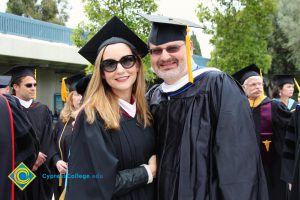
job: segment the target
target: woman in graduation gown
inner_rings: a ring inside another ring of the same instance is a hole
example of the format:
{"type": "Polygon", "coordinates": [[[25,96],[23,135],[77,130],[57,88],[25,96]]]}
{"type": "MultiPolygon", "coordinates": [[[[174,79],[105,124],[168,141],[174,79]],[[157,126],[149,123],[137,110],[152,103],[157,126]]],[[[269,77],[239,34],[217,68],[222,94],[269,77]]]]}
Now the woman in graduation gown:
{"type": "Polygon", "coordinates": [[[156,159],[154,155],[154,134],[150,124],[151,117],[148,110],[145,98],[145,83],[141,58],[147,54],[147,45],[141,40],[121,21],[116,17],[114,17],[78,52],[93,64],[95,63],[95,69],[85,94],[82,111],[77,117],[75,122],[69,161],[66,195],[67,200],[86,199],[91,200],[95,199],[108,200],[112,199],[133,200],[148,200],[153,199],[153,177],[156,173],[156,159]]]}
{"type": "MultiPolygon", "coordinates": [[[[67,169],[68,155],[71,143],[72,129],[72,124],[75,118],[75,111],[79,109],[81,104],[81,100],[82,96],[75,91],[75,86],[77,81],[85,75],[83,74],[77,74],[69,78],[64,81],[70,82],[69,90],[70,92],[64,105],[64,107],[60,114],[60,117],[53,131],[53,136],[55,143],[55,147],[56,153],[53,159],[55,165],[57,170],[56,172],[60,174],[65,174],[67,169]]],[[[60,178],[59,180],[55,179],[54,190],[55,199],[59,199],[59,197],[64,189],[64,179],[60,178]]]]}
{"type": "Polygon", "coordinates": [[[293,77],[290,75],[274,75],[274,80],[275,86],[273,90],[273,98],[278,101],[282,102],[288,109],[289,110],[293,110],[296,108],[297,102],[291,98],[293,96],[294,92],[294,84],[293,77]]]}

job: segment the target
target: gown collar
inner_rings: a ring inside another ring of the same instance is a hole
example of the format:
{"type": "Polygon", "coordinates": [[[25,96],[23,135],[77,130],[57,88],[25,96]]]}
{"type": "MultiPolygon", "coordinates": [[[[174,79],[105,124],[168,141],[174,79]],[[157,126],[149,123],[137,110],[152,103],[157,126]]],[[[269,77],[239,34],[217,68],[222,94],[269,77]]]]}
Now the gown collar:
{"type": "Polygon", "coordinates": [[[33,99],[32,99],[28,101],[26,101],[21,99],[16,96],[15,96],[19,101],[22,106],[26,108],[29,108],[31,105],[33,101],[33,99]]]}
{"type": "Polygon", "coordinates": [[[127,101],[120,99],[119,100],[119,104],[120,106],[126,113],[127,114],[131,117],[134,118],[136,114],[136,101],[134,97],[132,97],[133,99],[132,104],[127,102],[127,101]]]}
{"type": "MultiPolygon", "coordinates": [[[[166,84],[164,81],[161,85],[161,89],[164,93],[168,93],[176,91],[180,89],[184,86],[189,83],[188,78],[188,74],[187,74],[173,84],[166,84]]],[[[209,67],[204,67],[200,68],[196,68],[193,72],[193,77],[196,77],[205,72],[210,71],[219,71],[218,69],[209,67]]]]}

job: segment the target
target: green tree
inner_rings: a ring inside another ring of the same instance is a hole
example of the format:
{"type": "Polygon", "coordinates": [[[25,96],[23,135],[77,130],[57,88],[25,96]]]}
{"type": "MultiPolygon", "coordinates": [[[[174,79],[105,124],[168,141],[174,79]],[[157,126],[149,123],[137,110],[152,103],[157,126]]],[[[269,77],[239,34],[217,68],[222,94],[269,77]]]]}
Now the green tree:
{"type": "Polygon", "coordinates": [[[276,11],[276,3],[272,0],[216,0],[215,5],[210,7],[206,6],[201,2],[198,6],[198,10],[197,14],[204,27],[205,32],[213,35],[213,36],[210,42],[216,47],[211,54],[211,61],[207,64],[210,66],[215,66],[229,73],[232,73],[252,63],[257,64],[265,73],[271,64],[271,56],[267,50],[268,38],[272,32],[272,17],[276,11]]]}
{"type": "MultiPolygon", "coordinates": [[[[117,16],[141,38],[146,42],[151,26],[149,22],[143,19],[136,13],[142,13],[151,14],[157,10],[157,5],[154,0],[84,0],[85,5],[84,10],[85,13],[90,22],[86,24],[82,22],[78,24],[77,28],[75,30],[72,38],[74,42],[78,47],[82,47],[90,38],[94,36],[97,31],[110,19],[114,16],[117,16]]],[[[149,80],[153,80],[155,76],[151,71],[150,66],[149,55],[144,60],[145,65],[146,79],[149,80]]],[[[94,68],[90,65],[86,71],[92,71],[94,68]]]]}
{"type": "Polygon", "coordinates": [[[193,42],[194,52],[192,52],[196,55],[198,55],[202,56],[200,45],[195,34],[194,33],[193,31],[192,34],[190,37],[191,41],[193,42]]]}
{"type": "Polygon", "coordinates": [[[7,8],[6,12],[22,16],[30,17],[36,19],[53,23],[64,25],[68,18],[67,10],[69,9],[68,5],[67,0],[44,0],[40,1],[34,0],[9,0],[7,3],[7,8]]]}
{"type": "Polygon", "coordinates": [[[288,0],[290,1],[282,0],[278,0],[278,23],[280,28],[286,37],[287,39],[285,42],[284,46],[287,48],[291,51],[291,55],[288,60],[295,64],[296,68],[300,70],[300,39],[299,35],[300,31],[300,13],[299,0],[288,0]]]}
{"type": "Polygon", "coordinates": [[[293,74],[295,70],[296,69],[294,64],[291,59],[290,60],[292,54],[291,50],[288,49],[285,44],[289,41],[279,26],[277,17],[275,17],[273,21],[274,27],[274,31],[272,35],[269,39],[268,50],[271,53],[272,57],[272,64],[270,70],[269,69],[270,74],[293,74]]]}

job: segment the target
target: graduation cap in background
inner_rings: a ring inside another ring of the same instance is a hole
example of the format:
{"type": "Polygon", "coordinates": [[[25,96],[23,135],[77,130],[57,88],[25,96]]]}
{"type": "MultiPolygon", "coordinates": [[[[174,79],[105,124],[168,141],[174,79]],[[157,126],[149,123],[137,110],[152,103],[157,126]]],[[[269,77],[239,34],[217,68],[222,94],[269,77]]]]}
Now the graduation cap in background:
{"type": "Polygon", "coordinates": [[[245,80],[249,78],[249,77],[256,76],[262,76],[261,73],[260,67],[259,69],[255,64],[252,64],[248,66],[233,74],[232,77],[236,80],[242,85],[244,84],[245,80]]]}
{"type": "Polygon", "coordinates": [[[188,34],[189,32],[189,27],[200,28],[201,28],[199,25],[194,23],[187,20],[180,19],[163,16],[154,15],[150,15],[139,13],[139,15],[143,17],[149,21],[152,22],[152,26],[150,34],[148,40],[148,42],[154,45],[159,45],[173,41],[185,41],[186,46],[187,58],[188,74],[189,78],[189,82],[193,83],[192,68],[191,60],[190,43],[190,38],[188,34]]]}
{"type": "Polygon", "coordinates": [[[79,80],[76,86],[76,89],[77,93],[78,93],[83,96],[84,96],[86,90],[91,79],[92,74],[89,74],[85,76],[79,80]]]}
{"type": "Polygon", "coordinates": [[[94,65],[99,52],[104,47],[111,44],[124,43],[135,49],[139,55],[139,56],[144,57],[148,53],[148,49],[146,44],[130,29],[118,18],[115,16],[110,20],[96,33],[94,37],[89,40],[79,51],[79,54],[86,58],[90,63],[94,65]]]}
{"type": "Polygon", "coordinates": [[[11,80],[11,76],[9,76],[1,75],[0,78],[0,88],[4,88],[8,86],[9,85],[11,80]]]}
{"type": "Polygon", "coordinates": [[[66,77],[62,78],[61,91],[61,97],[64,102],[66,102],[68,94],[68,92],[71,92],[76,90],[76,86],[79,80],[85,76],[85,73],[83,72],[79,73],[78,73],[69,77],[66,77]]]}
{"type": "Polygon", "coordinates": [[[12,76],[11,81],[11,86],[21,77],[30,76],[34,78],[36,78],[35,71],[35,65],[16,65],[11,68],[4,74],[9,75],[11,75],[12,76]]]}
{"type": "Polygon", "coordinates": [[[281,86],[288,83],[290,84],[294,84],[294,76],[292,75],[273,75],[273,80],[275,85],[276,84],[277,86],[281,86]]]}

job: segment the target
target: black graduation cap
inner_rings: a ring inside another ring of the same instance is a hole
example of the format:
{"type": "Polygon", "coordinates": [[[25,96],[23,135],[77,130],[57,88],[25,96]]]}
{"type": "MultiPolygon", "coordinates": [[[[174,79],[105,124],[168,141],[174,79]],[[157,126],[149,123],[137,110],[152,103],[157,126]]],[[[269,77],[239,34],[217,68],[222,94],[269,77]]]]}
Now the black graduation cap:
{"type": "Polygon", "coordinates": [[[9,69],[5,74],[10,75],[12,76],[11,81],[11,85],[15,83],[15,81],[21,77],[30,76],[35,78],[34,72],[35,66],[33,65],[16,65],[9,69]]]}
{"type": "Polygon", "coordinates": [[[274,83],[278,86],[281,86],[287,83],[292,84],[294,84],[294,76],[292,75],[273,75],[273,79],[274,83]]]}
{"type": "Polygon", "coordinates": [[[140,12],[139,15],[143,17],[149,21],[152,22],[152,26],[148,41],[149,42],[155,45],[160,45],[168,42],[180,40],[185,41],[185,37],[187,33],[186,28],[187,30],[187,26],[190,27],[201,28],[199,25],[194,23],[187,20],[180,19],[163,16],[142,14],[140,12]]]}
{"type": "Polygon", "coordinates": [[[242,85],[244,84],[245,80],[252,76],[260,76],[260,69],[254,64],[252,64],[248,66],[233,74],[232,77],[235,79],[242,85]]]}
{"type": "Polygon", "coordinates": [[[11,76],[9,76],[1,75],[0,78],[0,88],[4,88],[8,86],[11,80],[11,76]]]}
{"type": "Polygon", "coordinates": [[[73,91],[77,90],[76,89],[76,86],[80,79],[84,77],[85,75],[85,73],[81,72],[83,73],[78,73],[69,77],[65,79],[65,83],[66,83],[70,92],[73,91]]]}
{"type": "Polygon", "coordinates": [[[120,43],[124,43],[128,45],[137,50],[139,56],[144,57],[148,53],[148,49],[146,44],[130,29],[118,18],[115,16],[110,20],[96,33],[94,37],[89,40],[78,52],[92,64],[94,65],[95,61],[100,50],[104,47],[110,44],[120,43]]]}
{"type": "Polygon", "coordinates": [[[86,90],[91,79],[92,74],[89,74],[85,76],[79,80],[76,86],[76,89],[77,93],[82,94],[80,95],[84,96],[86,90]]]}

